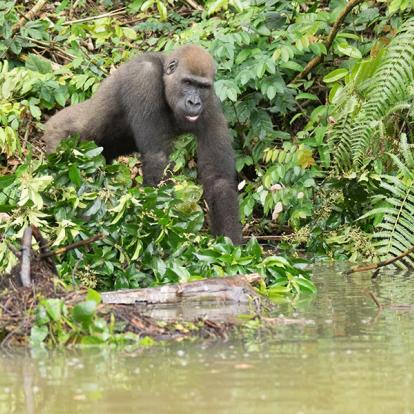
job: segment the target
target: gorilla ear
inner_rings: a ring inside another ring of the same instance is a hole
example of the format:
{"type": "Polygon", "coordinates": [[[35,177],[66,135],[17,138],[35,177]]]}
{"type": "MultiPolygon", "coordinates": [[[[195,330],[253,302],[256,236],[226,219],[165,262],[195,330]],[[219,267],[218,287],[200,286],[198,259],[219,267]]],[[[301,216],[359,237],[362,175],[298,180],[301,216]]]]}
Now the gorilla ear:
{"type": "Polygon", "coordinates": [[[165,70],[166,75],[170,75],[170,74],[174,73],[178,65],[178,60],[176,59],[172,59],[168,64],[165,70]]]}

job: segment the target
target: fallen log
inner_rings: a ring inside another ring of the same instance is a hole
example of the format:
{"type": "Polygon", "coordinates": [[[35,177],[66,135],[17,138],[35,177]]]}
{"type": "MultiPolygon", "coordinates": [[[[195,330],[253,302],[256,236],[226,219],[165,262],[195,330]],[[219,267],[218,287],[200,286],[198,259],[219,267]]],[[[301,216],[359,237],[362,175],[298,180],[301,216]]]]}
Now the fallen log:
{"type": "Polygon", "coordinates": [[[199,303],[211,302],[232,303],[248,303],[259,296],[250,285],[262,281],[262,276],[254,272],[254,274],[212,278],[184,283],[153,288],[128,289],[101,293],[104,304],[128,304],[161,305],[176,304],[192,302],[199,303]]]}

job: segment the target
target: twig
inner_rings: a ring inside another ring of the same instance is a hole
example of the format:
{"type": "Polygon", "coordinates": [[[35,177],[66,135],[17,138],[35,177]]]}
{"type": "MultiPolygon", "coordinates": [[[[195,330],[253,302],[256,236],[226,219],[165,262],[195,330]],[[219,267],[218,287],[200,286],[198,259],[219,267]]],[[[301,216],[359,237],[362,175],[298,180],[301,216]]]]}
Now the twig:
{"type": "Polygon", "coordinates": [[[280,241],[285,239],[286,237],[287,236],[279,235],[251,235],[247,236],[243,236],[243,239],[248,240],[254,237],[258,240],[259,240],[280,241]]]}
{"type": "MultiPolygon", "coordinates": [[[[358,5],[365,0],[350,0],[338,16],[329,34],[327,39],[324,44],[328,52],[331,47],[339,29],[339,28],[344,21],[348,14],[358,5]]],[[[324,55],[319,55],[310,60],[306,66],[303,71],[296,76],[291,83],[294,83],[301,79],[305,77],[318,65],[324,60],[324,55]]]]}
{"type": "Polygon", "coordinates": [[[204,9],[203,7],[194,1],[192,0],[183,0],[194,9],[196,10],[203,11],[204,9]]]}
{"type": "Polygon", "coordinates": [[[383,308],[382,304],[380,302],[373,292],[369,291],[368,293],[369,295],[377,306],[378,308],[378,309],[382,310],[383,308]]]}
{"type": "Polygon", "coordinates": [[[32,240],[32,231],[31,227],[27,227],[24,231],[22,241],[22,253],[21,266],[20,277],[23,287],[31,287],[30,268],[31,244],[32,240]]]}
{"type": "Polygon", "coordinates": [[[104,234],[99,234],[87,239],[79,241],[69,245],[56,249],[56,250],[41,254],[40,256],[41,258],[45,258],[62,254],[66,253],[66,252],[77,248],[83,246],[90,244],[98,240],[100,240],[104,238],[104,234]]]}
{"type": "Polygon", "coordinates": [[[36,4],[12,27],[12,32],[13,34],[17,32],[20,28],[22,28],[26,21],[33,19],[34,17],[38,15],[44,6],[46,3],[47,5],[47,0],[38,0],[36,4]]]}
{"type": "Polygon", "coordinates": [[[31,131],[31,125],[33,125],[29,122],[27,125],[26,131],[25,131],[23,139],[21,145],[23,152],[26,148],[26,147],[29,135],[31,131]]]}
{"type": "Polygon", "coordinates": [[[46,49],[44,50],[53,49],[57,51],[58,51],[67,57],[67,59],[74,59],[76,56],[66,51],[58,46],[57,46],[52,42],[41,41],[30,37],[24,36],[19,36],[24,39],[32,42],[44,47],[46,49]]]}
{"type": "Polygon", "coordinates": [[[361,272],[363,272],[371,270],[375,270],[380,268],[391,264],[402,259],[403,258],[414,252],[414,246],[408,250],[401,254],[397,256],[380,262],[376,264],[372,264],[360,267],[353,268],[346,272],[347,275],[354,273],[361,272]]]}
{"type": "Polygon", "coordinates": [[[122,8],[109,12],[101,14],[102,15],[91,16],[75,20],[69,21],[63,23],[62,26],[65,26],[88,21],[96,20],[101,18],[110,17],[122,14],[124,14],[126,10],[126,7],[122,7],[122,8]]]}

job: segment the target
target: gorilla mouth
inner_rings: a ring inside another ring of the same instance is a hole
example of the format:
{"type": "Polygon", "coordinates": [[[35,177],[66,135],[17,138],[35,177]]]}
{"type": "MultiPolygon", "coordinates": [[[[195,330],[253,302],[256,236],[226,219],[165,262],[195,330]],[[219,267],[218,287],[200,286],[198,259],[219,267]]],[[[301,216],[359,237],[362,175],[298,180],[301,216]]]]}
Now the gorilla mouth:
{"type": "Polygon", "coordinates": [[[185,116],[186,120],[190,121],[188,122],[193,122],[197,121],[197,120],[199,117],[199,115],[194,115],[196,116],[185,116]]]}

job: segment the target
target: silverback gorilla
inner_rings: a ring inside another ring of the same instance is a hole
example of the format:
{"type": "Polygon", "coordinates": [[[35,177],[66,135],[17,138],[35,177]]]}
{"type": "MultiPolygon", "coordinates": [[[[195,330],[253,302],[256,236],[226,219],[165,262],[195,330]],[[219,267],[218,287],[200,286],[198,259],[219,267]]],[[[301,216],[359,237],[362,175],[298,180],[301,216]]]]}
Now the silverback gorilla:
{"type": "Polygon", "coordinates": [[[159,183],[166,167],[174,138],[183,133],[193,133],[197,138],[198,175],[203,187],[208,206],[212,234],[217,235],[226,235],[235,243],[241,243],[241,236],[234,156],[229,137],[227,124],[213,87],[215,68],[213,59],[204,49],[195,45],[185,45],[170,53],[145,53],[122,65],[102,83],[95,95],[85,102],[68,107],[55,114],[46,124],[44,137],[47,152],[53,152],[61,140],[73,134],[79,134],[81,139],[91,139],[104,148],[103,153],[108,162],[118,156],[138,151],[142,154],[144,185],[154,186],[159,183]]]}

